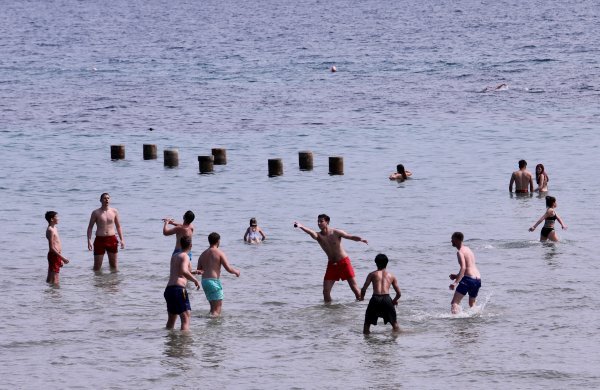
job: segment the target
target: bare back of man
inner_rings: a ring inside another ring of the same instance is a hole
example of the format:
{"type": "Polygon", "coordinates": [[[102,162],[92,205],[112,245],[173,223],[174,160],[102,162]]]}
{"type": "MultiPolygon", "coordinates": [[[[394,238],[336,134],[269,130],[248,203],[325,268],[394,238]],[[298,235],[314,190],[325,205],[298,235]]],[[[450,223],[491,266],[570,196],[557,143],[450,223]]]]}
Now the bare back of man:
{"type": "Polygon", "coordinates": [[[527,165],[524,159],[519,162],[519,170],[512,173],[511,178],[509,184],[509,192],[512,192],[513,184],[514,184],[516,188],[515,190],[517,194],[533,193],[533,177],[531,173],[526,169],[527,165]]]}

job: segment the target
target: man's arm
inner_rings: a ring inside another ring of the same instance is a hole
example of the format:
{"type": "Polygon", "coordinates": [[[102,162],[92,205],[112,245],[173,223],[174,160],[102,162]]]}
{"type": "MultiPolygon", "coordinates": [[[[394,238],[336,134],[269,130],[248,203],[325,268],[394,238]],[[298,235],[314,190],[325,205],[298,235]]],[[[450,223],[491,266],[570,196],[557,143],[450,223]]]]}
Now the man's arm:
{"type": "Polygon", "coordinates": [[[531,174],[529,176],[529,183],[530,193],[534,192],[533,178],[531,174]]]}
{"type": "Polygon", "coordinates": [[[308,228],[297,222],[294,222],[294,227],[300,228],[303,231],[309,235],[314,239],[317,240],[318,238],[318,234],[314,231],[308,228]]]}
{"type": "Polygon", "coordinates": [[[119,214],[117,209],[114,209],[115,215],[114,221],[120,240],[121,246],[120,244],[122,250],[123,249],[125,248],[125,245],[122,231],[120,223],[119,214]]]}
{"type": "Polygon", "coordinates": [[[88,226],[87,232],[88,246],[88,250],[90,250],[90,252],[93,248],[91,238],[92,236],[93,226],[96,222],[96,213],[94,212],[92,212],[88,226]]]}
{"type": "Polygon", "coordinates": [[[164,224],[163,227],[163,235],[166,236],[176,234],[177,230],[176,230],[178,225],[176,225],[173,221],[173,220],[165,218],[166,219],[163,219],[164,224]],[[168,228],[169,223],[170,224],[175,226],[172,228],[168,228]]]}
{"type": "Polygon", "coordinates": [[[401,292],[399,287],[398,284],[396,277],[394,276],[392,283],[392,287],[393,287],[396,293],[396,294],[393,300],[393,304],[396,305],[398,304],[398,300],[399,300],[401,296],[401,292]]]}
{"type": "Polygon", "coordinates": [[[372,273],[369,273],[361,290],[361,296],[360,301],[364,300],[365,295],[368,288],[372,281],[372,273]]]}
{"type": "Polygon", "coordinates": [[[511,178],[509,184],[509,192],[513,193],[512,192],[512,190],[515,180],[515,176],[514,171],[511,176],[511,178]]]}
{"type": "Polygon", "coordinates": [[[191,263],[187,258],[187,253],[181,253],[180,256],[184,256],[185,260],[180,260],[181,267],[180,269],[181,275],[182,275],[188,280],[194,282],[195,285],[198,290],[200,287],[200,285],[198,281],[193,275],[191,269],[191,263]]]}
{"type": "Polygon", "coordinates": [[[359,241],[368,244],[368,242],[366,239],[362,239],[362,238],[358,236],[354,236],[350,235],[344,231],[342,230],[336,230],[339,236],[353,241],[359,241]]]}
{"type": "Polygon", "coordinates": [[[225,254],[223,253],[221,253],[221,265],[222,263],[224,269],[228,271],[229,273],[234,274],[238,277],[240,276],[240,271],[232,267],[229,263],[225,254]]]}
{"type": "Polygon", "coordinates": [[[459,251],[458,253],[457,251],[457,256],[460,267],[459,273],[457,275],[454,282],[449,286],[450,290],[454,290],[454,287],[459,284],[460,281],[463,277],[465,272],[466,266],[466,262],[462,253],[459,251]]]}

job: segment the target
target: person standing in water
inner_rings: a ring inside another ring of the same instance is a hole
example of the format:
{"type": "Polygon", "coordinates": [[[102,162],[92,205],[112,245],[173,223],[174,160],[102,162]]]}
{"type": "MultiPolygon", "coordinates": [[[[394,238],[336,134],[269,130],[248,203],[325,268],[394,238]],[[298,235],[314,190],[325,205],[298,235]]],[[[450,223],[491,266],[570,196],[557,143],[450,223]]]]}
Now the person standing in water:
{"type": "Polygon", "coordinates": [[[536,183],[538,184],[538,188],[534,191],[541,193],[546,192],[548,192],[548,183],[549,179],[547,173],[545,172],[545,168],[543,164],[542,165],[541,163],[536,165],[536,183]]]}
{"type": "Polygon", "coordinates": [[[88,249],[94,251],[94,263],[93,270],[98,272],[101,268],[105,252],[108,252],[108,256],[110,268],[115,271],[117,270],[117,264],[118,242],[115,232],[115,227],[119,236],[121,249],[125,248],[124,240],[120,222],[118,210],[114,208],[109,207],[110,197],[109,193],[103,193],[100,198],[101,207],[93,211],[91,215],[87,231],[88,249]],[[94,225],[96,225],[96,237],[93,244],[91,239],[94,225]]]}
{"type": "Polygon", "coordinates": [[[325,302],[331,302],[331,297],[330,293],[335,282],[339,280],[347,280],[349,285],[357,300],[360,300],[361,295],[355,277],[355,273],[348,256],[341,243],[342,238],[348,239],[354,241],[359,241],[368,244],[368,241],[358,236],[353,236],[342,230],[336,229],[329,227],[330,217],[321,213],[318,217],[318,226],[320,230],[318,233],[310,229],[305,227],[298,222],[294,222],[294,227],[298,228],[305,232],[318,242],[328,258],[328,263],[323,283],[323,294],[325,302]]]}
{"type": "MultiPolygon", "coordinates": [[[[176,244],[173,254],[181,253],[182,249],[180,245],[180,241],[182,237],[188,237],[191,239],[194,232],[194,227],[192,223],[194,221],[195,217],[194,213],[189,210],[184,213],[183,219],[183,223],[176,223],[173,219],[169,218],[164,218],[163,233],[164,236],[176,235],[176,244]],[[168,228],[168,225],[172,225],[172,228],[168,228]]],[[[192,258],[192,254],[193,253],[189,252],[190,261],[192,258]]]]}
{"type": "Polygon", "coordinates": [[[460,312],[460,304],[465,295],[469,294],[469,305],[471,308],[475,306],[478,293],[481,286],[481,275],[475,263],[475,256],[471,249],[463,244],[464,236],[462,232],[456,232],[452,234],[451,240],[452,246],[457,249],[457,257],[460,268],[458,274],[449,274],[450,279],[455,281],[449,287],[450,290],[455,290],[451,303],[451,310],[452,314],[456,314],[460,312]]]}
{"type": "Polygon", "coordinates": [[[45,218],[48,222],[48,226],[46,230],[46,236],[49,246],[47,257],[48,261],[48,270],[46,282],[53,285],[59,285],[59,276],[60,268],[65,264],[69,263],[69,260],[62,255],[62,246],[58,231],[57,225],[59,221],[58,213],[54,211],[49,211],[45,213],[45,218]]]}
{"type": "Polygon", "coordinates": [[[244,241],[248,243],[259,243],[265,240],[266,236],[263,231],[260,227],[258,227],[256,218],[251,218],[249,224],[250,225],[247,229],[244,235],[244,241]]]}
{"type": "Polygon", "coordinates": [[[566,230],[567,228],[563,221],[558,215],[555,210],[557,206],[556,198],[551,196],[546,196],[546,204],[547,210],[537,222],[528,230],[532,233],[540,223],[544,220],[544,225],[541,230],[540,237],[540,241],[544,242],[548,240],[548,239],[555,242],[559,240],[554,228],[555,222],[557,219],[560,224],[563,230],[566,230]]]}
{"type": "Polygon", "coordinates": [[[525,160],[521,160],[518,162],[519,170],[512,173],[511,178],[509,184],[509,192],[513,193],[512,192],[513,184],[516,184],[515,194],[527,194],[533,191],[533,180],[532,175],[527,169],[527,163],[525,160]]]}
{"type": "Polygon", "coordinates": [[[391,323],[394,332],[400,330],[398,325],[395,308],[401,296],[401,292],[396,277],[391,273],[386,270],[388,259],[385,254],[378,254],[375,259],[377,270],[370,273],[367,277],[361,292],[361,300],[364,299],[368,286],[373,283],[373,293],[366,311],[363,332],[365,334],[370,334],[370,325],[377,325],[378,318],[383,318],[384,324],[391,323]],[[390,298],[389,291],[391,285],[396,293],[394,299],[390,298]]]}

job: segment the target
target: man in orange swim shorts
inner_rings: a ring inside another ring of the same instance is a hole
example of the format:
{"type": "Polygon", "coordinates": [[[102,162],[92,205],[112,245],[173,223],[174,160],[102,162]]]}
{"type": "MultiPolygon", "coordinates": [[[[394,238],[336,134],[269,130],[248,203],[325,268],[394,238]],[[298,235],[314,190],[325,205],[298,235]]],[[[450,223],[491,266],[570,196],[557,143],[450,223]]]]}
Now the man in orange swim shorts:
{"type": "Polygon", "coordinates": [[[361,293],[355,278],[355,274],[349,258],[341,244],[341,239],[344,238],[368,244],[367,240],[357,236],[350,235],[344,231],[329,227],[330,217],[324,214],[318,215],[318,226],[320,230],[318,233],[306,227],[295,221],[293,226],[299,228],[317,241],[328,257],[328,263],[323,283],[323,294],[325,302],[331,302],[331,290],[335,282],[339,280],[347,280],[350,287],[354,293],[357,300],[361,300],[361,293]]]}
{"type": "Polygon", "coordinates": [[[92,212],[87,231],[88,245],[88,249],[94,251],[94,271],[100,270],[103,262],[104,253],[108,252],[109,265],[112,270],[117,270],[117,264],[118,242],[115,232],[115,227],[119,236],[121,249],[124,249],[125,245],[117,209],[109,207],[110,197],[109,193],[103,193],[100,198],[102,206],[92,212]],[[91,239],[94,223],[96,226],[96,237],[93,244],[91,239]]]}

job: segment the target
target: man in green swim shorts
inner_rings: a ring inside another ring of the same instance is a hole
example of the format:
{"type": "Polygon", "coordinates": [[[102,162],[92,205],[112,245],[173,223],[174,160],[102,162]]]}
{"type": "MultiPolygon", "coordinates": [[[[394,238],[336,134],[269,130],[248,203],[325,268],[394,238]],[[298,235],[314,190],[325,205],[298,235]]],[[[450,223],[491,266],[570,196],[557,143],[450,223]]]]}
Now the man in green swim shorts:
{"type": "Polygon", "coordinates": [[[213,232],[208,236],[209,246],[199,257],[197,269],[198,273],[202,273],[202,278],[201,285],[210,304],[210,317],[216,317],[220,316],[221,312],[223,296],[223,291],[220,279],[221,266],[230,273],[239,277],[241,272],[230,265],[224,252],[219,249],[220,241],[220,234],[213,232]]]}

